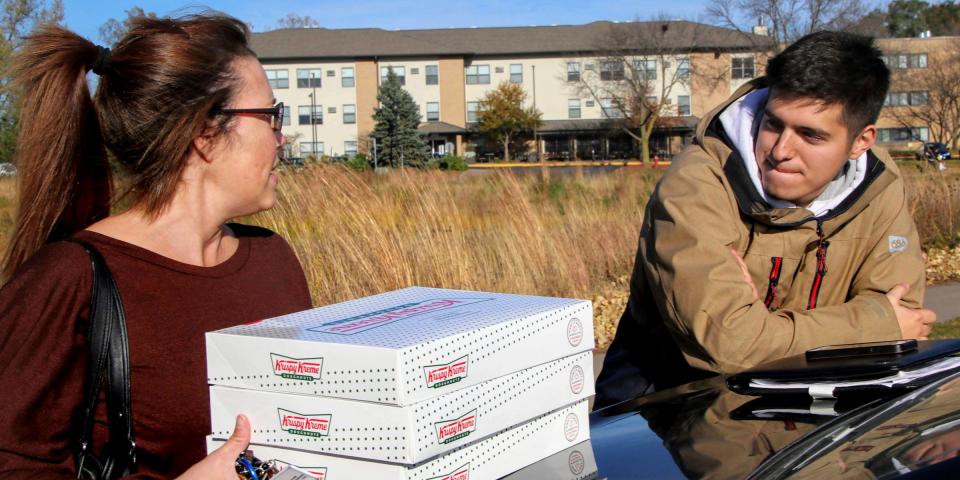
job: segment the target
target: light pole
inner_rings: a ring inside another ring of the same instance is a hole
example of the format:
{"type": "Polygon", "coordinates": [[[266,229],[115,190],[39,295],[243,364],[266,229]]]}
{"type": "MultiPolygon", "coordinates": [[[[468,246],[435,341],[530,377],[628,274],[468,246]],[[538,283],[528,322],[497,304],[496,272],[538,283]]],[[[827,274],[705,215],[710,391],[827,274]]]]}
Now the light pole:
{"type": "MultiPolygon", "coordinates": [[[[542,162],[541,149],[540,143],[539,141],[537,127],[534,127],[534,132],[535,146],[537,158],[538,162],[542,162]]],[[[532,64],[532,79],[533,85],[532,89],[533,97],[533,105],[535,111],[537,106],[536,101],[536,66],[532,64]]]]}
{"type": "Polygon", "coordinates": [[[310,77],[310,82],[312,89],[312,94],[310,94],[311,100],[311,110],[310,114],[312,130],[312,146],[311,150],[318,159],[316,148],[317,142],[316,140],[317,136],[316,117],[315,113],[316,107],[316,94],[315,73],[311,72],[310,77]]]}

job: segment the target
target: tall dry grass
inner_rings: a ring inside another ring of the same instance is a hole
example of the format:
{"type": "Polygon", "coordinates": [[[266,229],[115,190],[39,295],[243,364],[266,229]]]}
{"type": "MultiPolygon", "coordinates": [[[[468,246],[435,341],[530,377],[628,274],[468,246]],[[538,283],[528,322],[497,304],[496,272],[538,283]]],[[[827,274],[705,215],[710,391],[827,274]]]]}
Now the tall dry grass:
{"type": "MultiPolygon", "coordinates": [[[[281,175],[278,207],[243,221],[260,224],[285,235],[303,263],[316,305],[321,305],[412,285],[592,298],[626,289],[624,282],[631,271],[643,209],[659,172],[624,169],[595,175],[556,177],[547,181],[533,175],[393,171],[386,175],[353,172],[336,166],[317,166],[281,175]]],[[[913,213],[925,248],[956,247],[960,240],[960,174],[920,173],[904,167],[909,207],[913,213]]],[[[0,178],[0,249],[5,247],[12,230],[16,197],[13,179],[0,178]]]]}
{"type": "Polygon", "coordinates": [[[657,178],[649,171],[627,171],[591,176],[542,179],[538,176],[517,176],[507,173],[479,175],[413,171],[393,172],[387,175],[360,174],[336,167],[316,167],[282,176],[277,207],[250,220],[284,234],[300,257],[318,305],[413,285],[551,295],[590,297],[605,283],[627,275],[631,269],[643,208],[657,178]]]}

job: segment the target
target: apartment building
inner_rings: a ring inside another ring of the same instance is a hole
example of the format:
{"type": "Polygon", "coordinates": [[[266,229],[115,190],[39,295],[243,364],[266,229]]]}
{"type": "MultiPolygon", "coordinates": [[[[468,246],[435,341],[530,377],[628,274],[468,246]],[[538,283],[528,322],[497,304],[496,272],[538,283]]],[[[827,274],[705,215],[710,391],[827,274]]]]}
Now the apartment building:
{"type": "Polygon", "coordinates": [[[604,98],[602,85],[639,72],[649,76],[651,89],[658,91],[670,80],[669,94],[661,106],[664,119],[651,137],[652,150],[675,152],[690,140],[698,119],[749,79],[762,74],[768,39],[712,26],[681,21],[663,22],[594,22],[587,25],[390,31],[379,29],[287,29],[255,34],[251,41],[278,99],[287,106],[285,126],[291,155],[348,155],[368,149],[378,88],[391,68],[420,107],[421,128],[435,155],[453,153],[473,159],[498,158],[498,146],[479,135],[475,127],[480,99],[502,82],[519,83],[527,94],[527,101],[542,112],[544,122],[530,148],[551,159],[637,158],[640,144],[622,130],[622,115],[610,98],[604,98]],[[630,32],[631,38],[660,38],[656,46],[621,47],[610,43],[617,32],[630,32]],[[597,88],[583,88],[589,82],[596,82],[597,88]],[[615,60],[609,51],[620,50],[615,60]]]}
{"type": "MultiPolygon", "coordinates": [[[[930,37],[926,38],[894,38],[877,40],[877,45],[885,54],[884,59],[891,71],[891,85],[880,118],[877,123],[878,131],[877,143],[890,150],[918,150],[922,142],[935,141],[950,142],[958,126],[955,112],[951,117],[947,104],[951,99],[940,98],[945,92],[943,87],[954,88],[949,83],[955,84],[955,79],[960,73],[960,37],[930,37]]],[[[953,92],[954,97],[960,92],[953,92]]]]}

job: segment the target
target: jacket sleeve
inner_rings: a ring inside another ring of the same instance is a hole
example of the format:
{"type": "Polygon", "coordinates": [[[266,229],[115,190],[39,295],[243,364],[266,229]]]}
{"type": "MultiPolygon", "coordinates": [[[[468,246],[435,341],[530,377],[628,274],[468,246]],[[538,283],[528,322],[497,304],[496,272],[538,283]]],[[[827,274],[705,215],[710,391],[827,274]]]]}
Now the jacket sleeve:
{"type": "MultiPolygon", "coordinates": [[[[686,172],[668,172],[652,197],[641,236],[640,251],[648,282],[665,322],[691,367],[725,373],[736,372],[770,360],[801,353],[810,348],[826,344],[852,343],[901,338],[892,308],[883,293],[892,286],[884,284],[887,277],[917,266],[898,264],[879,252],[882,246],[878,244],[868,262],[884,264],[864,267],[870,274],[857,280],[846,302],[802,311],[783,309],[771,313],[760,298],[755,298],[730,250],[742,241],[742,225],[736,204],[724,190],[721,174],[703,166],[690,165],[695,168],[686,172]]],[[[914,285],[913,302],[923,286],[914,285]]],[[[894,216],[903,222],[903,213],[894,216]]]]}
{"type": "Polygon", "coordinates": [[[75,471],[72,444],[78,437],[72,426],[81,411],[85,370],[87,362],[86,317],[89,303],[92,273],[85,253],[79,246],[60,243],[47,246],[20,268],[11,280],[0,289],[0,378],[0,402],[4,406],[0,411],[0,478],[75,479],[75,471]]]}

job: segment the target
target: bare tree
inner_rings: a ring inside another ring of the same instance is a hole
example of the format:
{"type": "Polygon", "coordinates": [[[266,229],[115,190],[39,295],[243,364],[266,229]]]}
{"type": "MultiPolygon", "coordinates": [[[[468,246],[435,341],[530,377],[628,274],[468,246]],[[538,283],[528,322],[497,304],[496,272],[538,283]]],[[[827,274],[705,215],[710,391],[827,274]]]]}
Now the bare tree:
{"type": "Polygon", "coordinates": [[[286,16],[278,20],[276,24],[276,29],[281,29],[316,28],[320,27],[320,23],[315,19],[311,18],[309,15],[302,16],[294,13],[288,13],[286,16]]]}
{"type": "Polygon", "coordinates": [[[115,45],[130,29],[133,25],[134,21],[140,18],[157,18],[157,14],[153,12],[147,12],[141,7],[135,6],[125,12],[128,16],[122,21],[111,18],[99,27],[99,35],[101,40],[108,45],[115,45]]]}
{"type": "Polygon", "coordinates": [[[678,91],[689,87],[694,73],[704,78],[713,78],[714,83],[727,72],[694,72],[689,53],[696,51],[706,26],[690,22],[661,20],[648,22],[635,22],[610,25],[609,31],[597,39],[598,65],[591,70],[585,69],[580,75],[576,88],[579,94],[593,99],[601,105],[605,117],[612,120],[617,127],[640,143],[643,162],[650,162],[649,140],[654,131],[659,128],[675,126],[680,120],[676,106],[671,103],[678,91]]]}
{"type": "Polygon", "coordinates": [[[931,140],[950,145],[952,150],[957,150],[960,145],[960,40],[954,40],[951,47],[944,49],[947,53],[929,64],[925,69],[893,70],[894,75],[910,77],[898,79],[895,84],[910,85],[912,92],[904,92],[907,102],[898,101],[885,108],[889,115],[906,128],[925,126],[929,129],[931,140]],[[898,105],[906,102],[909,105],[898,105]]]}
{"type": "Polygon", "coordinates": [[[803,36],[819,30],[845,30],[854,25],[871,11],[864,0],[710,0],[707,9],[707,15],[719,25],[745,32],[751,32],[754,25],[765,26],[779,48],[783,48],[803,36]],[[757,23],[745,27],[743,21],[757,23]]]}

